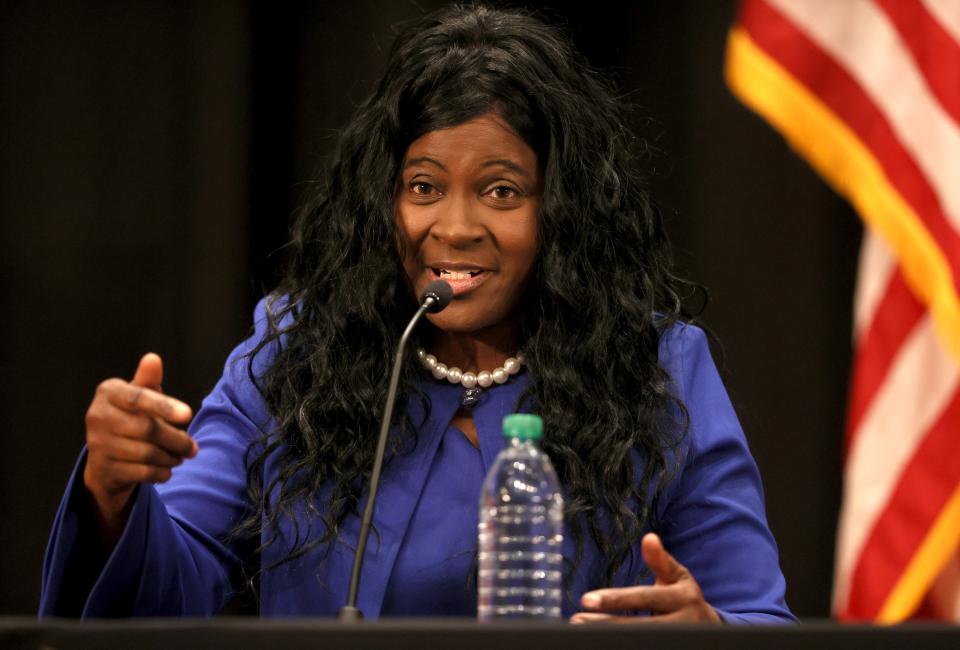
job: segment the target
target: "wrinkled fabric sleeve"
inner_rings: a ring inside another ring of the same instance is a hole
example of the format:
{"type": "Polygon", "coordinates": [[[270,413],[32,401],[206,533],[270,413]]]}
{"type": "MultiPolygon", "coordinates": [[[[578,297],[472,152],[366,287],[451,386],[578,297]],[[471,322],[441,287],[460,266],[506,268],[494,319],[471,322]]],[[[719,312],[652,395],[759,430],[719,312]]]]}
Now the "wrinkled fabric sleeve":
{"type": "MultiPolygon", "coordinates": [[[[44,561],[39,616],[121,617],[126,616],[208,616],[217,613],[229,600],[237,585],[242,558],[249,543],[230,534],[248,511],[245,460],[248,448],[269,422],[268,412],[248,372],[248,356],[267,329],[263,300],[254,311],[255,334],[235,349],[227,360],[224,373],[195,416],[187,431],[198,441],[199,453],[174,469],[172,478],[166,484],[138,486],[129,517],[119,540],[110,553],[102,551],[92,508],[82,478],[87,450],[82,451],[55,518],[44,561]]],[[[253,373],[259,377],[272,357],[271,343],[254,357],[253,373]]]]}
{"type": "Polygon", "coordinates": [[[777,623],[797,621],[785,603],[785,581],[780,568],[777,547],[766,520],[763,490],[758,470],[737,417],[714,363],[703,330],[691,325],[676,325],[665,334],[661,342],[661,357],[689,414],[689,428],[681,446],[681,466],[678,475],[666,490],[658,511],[664,547],[689,569],[700,585],[706,599],[726,622],[777,623]]]}

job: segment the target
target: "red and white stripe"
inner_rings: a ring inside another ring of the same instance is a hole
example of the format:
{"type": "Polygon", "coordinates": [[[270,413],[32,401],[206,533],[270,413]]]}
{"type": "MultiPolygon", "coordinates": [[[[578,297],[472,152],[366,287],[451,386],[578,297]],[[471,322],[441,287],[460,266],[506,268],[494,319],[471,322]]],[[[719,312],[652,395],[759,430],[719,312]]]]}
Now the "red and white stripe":
{"type": "Polygon", "coordinates": [[[856,350],[846,436],[845,487],[837,540],[834,611],[842,619],[898,620],[917,614],[960,620],[960,534],[942,533],[956,529],[956,500],[960,483],[960,359],[955,315],[960,275],[960,0],[744,0],[733,40],[748,54],[727,64],[732,89],[782,131],[794,147],[855,204],[872,229],[866,231],[862,248],[855,305],[854,341],[856,350]],[[817,123],[842,123],[844,143],[819,141],[809,127],[790,124],[791,116],[828,114],[817,123]],[[749,70],[760,70],[765,78],[781,90],[771,90],[749,79],[749,70]],[[742,58],[762,62],[758,64],[730,72],[742,58]],[[882,170],[881,181],[862,172],[872,165],[882,170]],[[890,196],[905,205],[899,213],[889,210],[890,196]],[[908,215],[906,219],[890,219],[893,213],[908,215]]]}
{"type": "MultiPolygon", "coordinates": [[[[950,357],[934,331],[930,316],[909,290],[887,246],[867,230],[861,254],[855,310],[855,359],[846,443],[847,447],[843,502],[837,540],[834,599],[834,611],[844,618],[872,618],[913,552],[914,544],[900,546],[897,542],[908,535],[901,525],[914,512],[919,520],[910,537],[922,535],[952,490],[949,480],[923,490],[929,453],[946,445],[955,465],[960,459],[955,448],[960,442],[960,420],[955,419],[960,401],[960,366],[950,357]],[[915,491],[908,487],[921,484],[915,491]],[[868,610],[861,605],[872,603],[868,610]]],[[[960,598],[960,582],[952,580],[940,582],[941,600],[960,598]]],[[[940,613],[951,618],[953,611],[940,613]]]]}

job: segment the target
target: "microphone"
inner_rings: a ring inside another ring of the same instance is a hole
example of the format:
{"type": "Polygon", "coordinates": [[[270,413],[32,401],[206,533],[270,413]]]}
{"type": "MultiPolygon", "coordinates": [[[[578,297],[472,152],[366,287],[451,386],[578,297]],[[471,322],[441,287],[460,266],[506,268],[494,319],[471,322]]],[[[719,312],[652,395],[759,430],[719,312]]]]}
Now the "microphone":
{"type": "Polygon", "coordinates": [[[381,474],[391,417],[395,401],[401,367],[407,342],[413,330],[420,319],[426,312],[438,313],[449,304],[453,296],[452,287],[446,281],[437,280],[430,283],[424,288],[419,297],[420,307],[411,319],[400,339],[392,370],[370,481],[367,500],[364,510],[352,569],[347,601],[338,613],[338,619],[347,622],[356,622],[363,619],[362,613],[356,606],[362,564],[373,515],[378,486],[381,474]]]}
{"type": "MultiPolygon", "coordinates": [[[[449,303],[452,299],[453,295],[453,291],[451,285],[447,282],[443,280],[435,280],[427,285],[420,294],[419,299],[421,305],[425,305],[429,299],[431,304],[427,307],[427,312],[434,313],[442,311],[449,303]]],[[[420,318],[415,316],[414,319],[420,318]]],[[[402,341],[401,346],[405,343],[402,341]]]]}

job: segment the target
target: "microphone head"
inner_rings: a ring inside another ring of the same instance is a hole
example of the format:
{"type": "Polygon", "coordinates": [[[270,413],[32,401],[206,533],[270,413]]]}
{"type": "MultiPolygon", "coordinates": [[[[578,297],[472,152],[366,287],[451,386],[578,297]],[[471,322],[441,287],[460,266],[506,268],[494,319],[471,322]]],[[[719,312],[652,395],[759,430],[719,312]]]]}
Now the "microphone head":
{"type": "Polygon", "coordinates": [[[419,297],[420,304],[423,304],[428,298],[432,298],[432,302],[427,311],[431,313],[436,313],[441,311],[449,304],[453,297],[453,291],[451,285],[447,282],[443,280],[436,280],[429,283],[422,291],[419,297]]]}

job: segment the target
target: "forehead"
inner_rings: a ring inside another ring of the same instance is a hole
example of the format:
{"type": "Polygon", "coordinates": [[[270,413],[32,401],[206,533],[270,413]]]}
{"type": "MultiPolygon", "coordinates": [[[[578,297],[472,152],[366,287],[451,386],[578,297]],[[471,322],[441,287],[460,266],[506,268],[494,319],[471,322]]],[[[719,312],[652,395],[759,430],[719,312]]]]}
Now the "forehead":
{"type": "Polygon", "coordinates": [[[406,153],[405,160],[410,161],[425,157],[447,162],[478,163],[491,159],[507,159],[534,171],[537,163],[536,154],[501,118],[491,113],[455,126],[426,133],[411,144],[406,153]]]}

